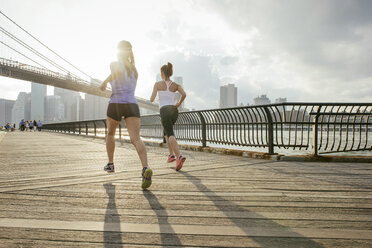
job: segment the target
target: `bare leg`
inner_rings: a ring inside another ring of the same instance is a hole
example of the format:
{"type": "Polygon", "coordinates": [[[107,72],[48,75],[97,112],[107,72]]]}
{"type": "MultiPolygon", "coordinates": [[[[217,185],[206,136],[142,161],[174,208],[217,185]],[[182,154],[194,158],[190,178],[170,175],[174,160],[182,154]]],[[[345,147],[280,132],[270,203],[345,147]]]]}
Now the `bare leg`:
{"type": "Polygon", "coordinates": [[[106,148],[109,161],[109,163],[113,163],[114,154],[115,146],[115,137],[116,129],[120,122],[117,121],[109,117],[107,117],[107,123],[108,133],[106,139],[106,148]]]}
{"type": "Polygon", "coordinates": [[[164,136],[167,144],[168,145],[169,155],[172,155],[173,153],[173,151],[170,144],[169,145],[169,140],[168,136],[164,135],[166,136],[164,136]]]}
{"type": "Polygon", "coordinates": [[[146,148],[142,141],[140,137],[140,118],[136,117],[129,117],[125,119],[127,129],[132,143],[135,147],[142,164],[142,168],[148,166],[147,155],[147,153],[146,148]]]}
{"type": "Polygon", "coordinates": [[[171,136],[167,139],[168,145],[169,146],[170,146],[172,151],[173,151],[177,158],[180,154],[177,142],[175,136],[171,136]]]}

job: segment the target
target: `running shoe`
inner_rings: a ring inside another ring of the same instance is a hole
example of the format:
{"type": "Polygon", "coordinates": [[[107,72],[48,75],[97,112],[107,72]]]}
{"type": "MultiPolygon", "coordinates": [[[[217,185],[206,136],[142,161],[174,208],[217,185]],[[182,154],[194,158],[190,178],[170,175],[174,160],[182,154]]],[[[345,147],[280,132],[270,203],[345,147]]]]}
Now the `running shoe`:
{"type": "Polygon", "coordinates": [[[176,160],[176,168],[175,166],[176,171],[182,170],[180,169],[182,168],[184,161],[185,163],[186,158],[180,155],[176,160]]]}
{"type": "Polygon", "coordinates": [[[153,172],[150,168],[146,167],[144,167],[142,171],[142,188],[145,189],[149,188],[150,187],[152,183],[152,179],[151,178],[153,174],[153,172]]]}
{"type": "Polygon", "coordinates": [[[114,168],[114,164],[112,163],[108,163],[108,164],[104,166],[104,171],[109,172],[114,172],[115,171],[114,168]]]}
{"type": "Polygon", "coordinates": [[[176,160],[176,159],[175,155],[169,155],[168,158],[167,163],[170,163],[176,160]]]}

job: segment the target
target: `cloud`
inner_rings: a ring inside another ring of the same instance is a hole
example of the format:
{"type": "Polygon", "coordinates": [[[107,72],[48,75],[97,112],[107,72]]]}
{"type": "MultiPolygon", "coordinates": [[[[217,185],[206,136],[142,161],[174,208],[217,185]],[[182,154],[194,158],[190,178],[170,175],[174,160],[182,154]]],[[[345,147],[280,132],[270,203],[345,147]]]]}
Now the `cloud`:
{"type": "Polygon", "coordinates": [[[225,56],[221,58],[220,63],[222,65],[226,65],[224,66],[231,65],[232,65],[236,63],[237,61],[238,63],[239,58],[237,57],[229,56],[225,56]]]}
{"type": "MultiPolygon", "coordinates": [[[[307,99],[311,101],[326,101],[333,99],[340,101],[347,99],[355,101],[360,100],[355,92],[362,88],[369,93],[372,88],[371,78],[372,74],[372,33],[372,2],[364,0],[356,1],[293,1],[241,1],[209,1],[205,8],[217,12],[230,28],[242,32],[250,32],[253,28],[257,28],[257,34],[250,47],[241,53],[240,64],[246,73],[241,73],[241,77],[245,77],[251,79],[250,86],[257,84],[260,85],[271,84],[271,88],[267,90],[272,94],[277,94],[282,88],[290,88],[290,91],[284,91],[291,100],[303,100],[303,91],[307,92],[307,99]]],[[[363,98],[372,101],[372,95],[363,98]]]]}
{"type": "MultiPolygon", "coordinates": [[[[89,2],[91,8],[87,11],[86,6],[87,1],[80,3],[73,1],[63,8],[68,15],[61,15],[60,4],[38,1],[33,5],[42,4],[48,11],[48,16],[37,16],[18,11],[19,4],[7,0],[3,10],[51,47],[87,72],[93,72],[93,76],[102,79],[107,76],[110,61],[115,58],[117,40],[128,39],[133,44],[137,67],[140,75],[136,95],[148,98],[161,64],[169,61],[174,63],[176,76],[184,76],[185,87],[189,92],[186,104],[189,108],[213,108],[218,106],[219,86],[225,83],[235,83],[238,88],[238,102],[251,103],[258,94],[267,94],[273,100],[278,97],[286,97],[291,101],[372,101],[372,55],[372,1],[364,0],[316,0],[312,1],[300,0],[256,0],[211,0],[199,1],[189,0],[187,1],[163,1],[157,2],[139,1],[131,2],[115,1],[105,5],[98,1],[89,2]],[[101,13],[111,13],[110,18],[103,18],[101,13]],[[125,7],[125,15],[120,14],[125,7]]],[[[10,94],[4,89],[0,93],[3,97],[10,94]]]]}

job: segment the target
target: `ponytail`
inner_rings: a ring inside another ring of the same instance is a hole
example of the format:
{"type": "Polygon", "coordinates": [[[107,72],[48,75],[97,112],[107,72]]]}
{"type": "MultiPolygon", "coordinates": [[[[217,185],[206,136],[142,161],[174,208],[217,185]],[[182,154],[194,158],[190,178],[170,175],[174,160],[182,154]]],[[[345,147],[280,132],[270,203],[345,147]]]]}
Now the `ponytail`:
{"type": "Polygon", "coordinates": [[[173,65],[169,62],[168,61],[167,65],[163,65],[161,68],[161,72],[163,72],[165,76],[166,77],[168,78],[172,76],[173,74],[173,65]]]}
{"type": "Polygon", "coordinates": [[[128,76],[134,74],[136,79],[138,78],[138,73],[136,68],[135,65],[134,54],[133,56],[132,46],[130,42],[123,40],[124,41],[120,41],[117,48],[118,48],[118,58],[120,62],[122,62],[125,67],[128,76]]]}

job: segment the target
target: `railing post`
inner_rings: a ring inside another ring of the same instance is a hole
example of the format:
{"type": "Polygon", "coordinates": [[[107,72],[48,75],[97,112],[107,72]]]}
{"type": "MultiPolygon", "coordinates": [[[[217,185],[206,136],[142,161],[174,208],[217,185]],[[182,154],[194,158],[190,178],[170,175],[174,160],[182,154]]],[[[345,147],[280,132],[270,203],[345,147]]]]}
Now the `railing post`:
{"type": "Polygon", "coordinates": [[[88,136],[88,123],[86,121],[85,125],[86,129],[85,127],[86,131],[85,129],[86,136],[88,136]]]}
{"type": "Polygon", "coordinates": [[[268,107],[265,106],[263,107],[266,114],[267,119],[268,137],[268,153],[269,155],[273,155],[274,153],[274,143],[273,126],[273,122],[271,114],[268,108],[268,107]]]}
{"type": "Polygon", "coordinates": [[[206,131],[206,124],[204,116],[200,113],[202,112],[197,112],[199,116],[201,121],[202,133],[202,147],[206,147],[207,146],[206,142],[207,144],[206,131]]]}
{"type": "Polygon", "coordinates": [[[120,122],[119,127],[119,139],[121,142],[122,130],[121,132],[122,127],[120,122]]]}
{"type": "Polygon", "coordinates": [[[105,137],[107,137],[107,125],[106,120],[102,121],[104,122],[105,128],[105,137]]]}
{"type": "Polygon", "coordinates": [[[96,138],[97,132],[97,130],[95,121],[93,121],[94,129],[94,135],[96,138]]]}
{"type": "Polygon", "coordinates": [[[315,116],[314,114],[314,118],[313,123],[314,121],[313,128],[313,148],[312,155],[314,156],[318,156],[318,125],[319,115],[321,108],[321,106],[318,106],[316,112],[315,116]]]}
{"type": "Polygon", "coordinates": [[[319,115],[317,113],[314,117],[313,132],[313,148],[312,155],[314,156],[318,156],[318,119],[319,115]]]}

